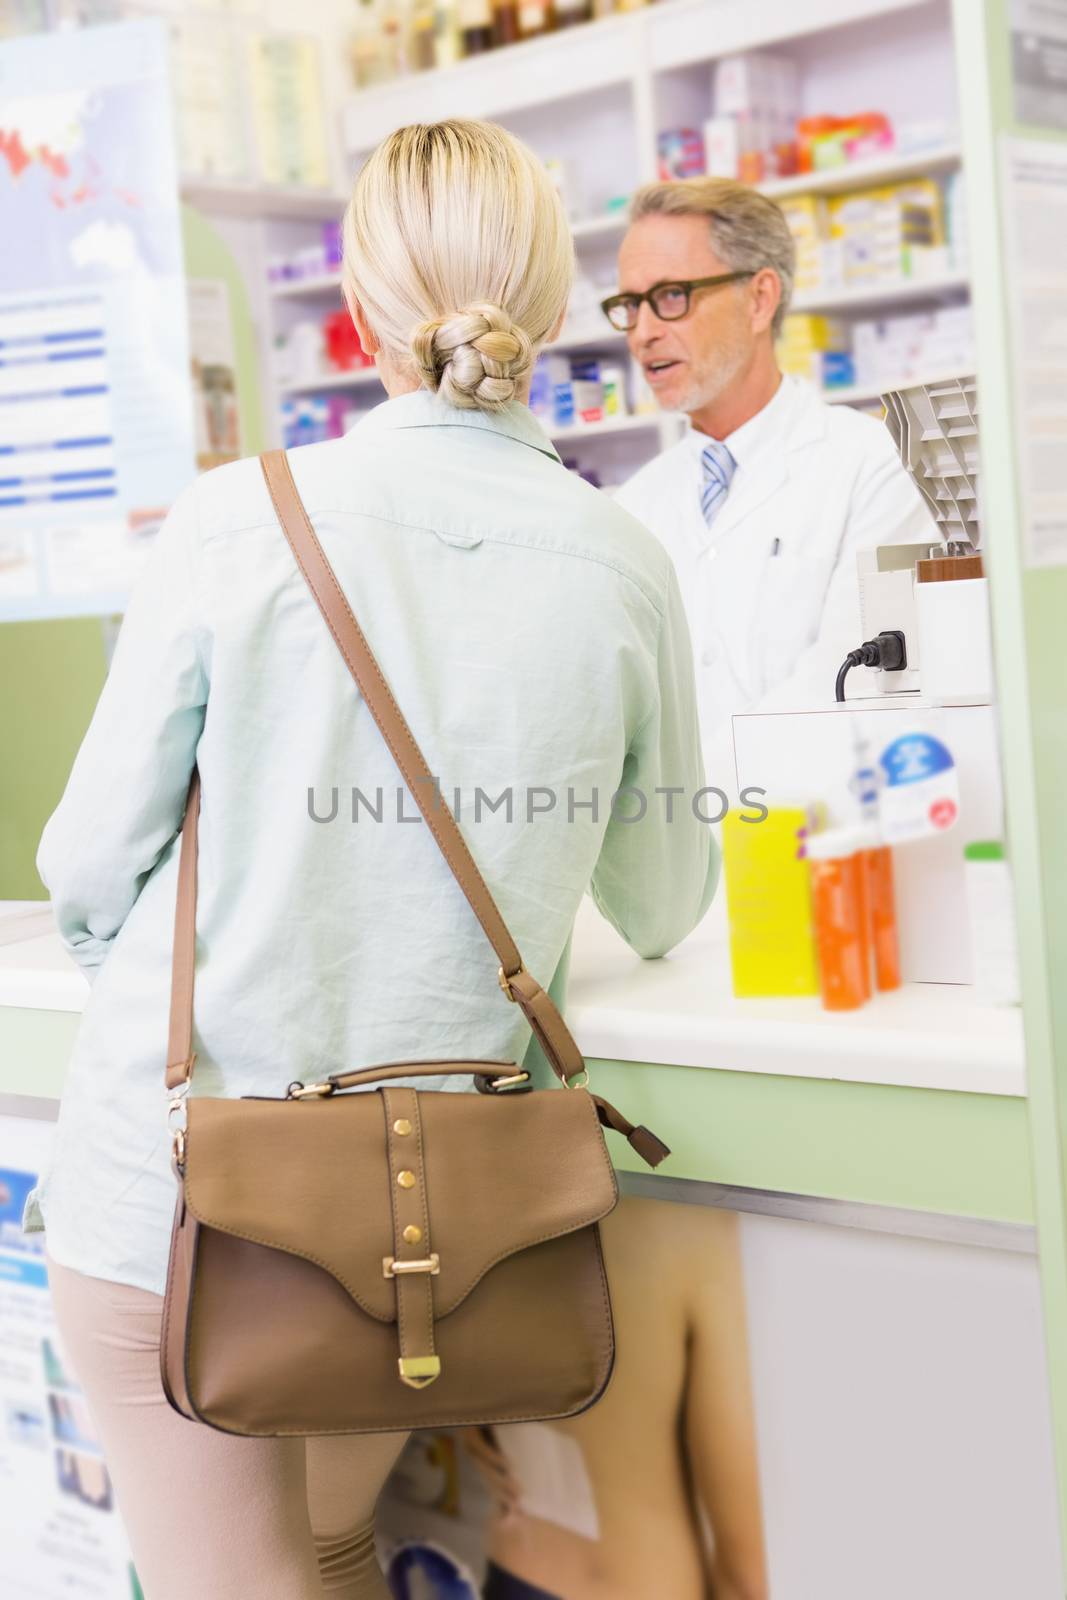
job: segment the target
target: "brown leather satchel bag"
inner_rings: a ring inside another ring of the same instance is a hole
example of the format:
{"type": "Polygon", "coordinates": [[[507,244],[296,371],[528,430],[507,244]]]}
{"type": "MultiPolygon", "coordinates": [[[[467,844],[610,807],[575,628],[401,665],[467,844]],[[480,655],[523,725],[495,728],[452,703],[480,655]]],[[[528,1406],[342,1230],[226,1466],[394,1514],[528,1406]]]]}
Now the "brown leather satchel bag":
{"type": "Polygon", "coordinates": [[[501,988],[523,1010],[567,1093],[532,1089],[516,1063],[479,1060],[412,1061],[334,1074],[320,1084],[291,1083],[279,1099],[191,1096],[199,776],[194,770],[180,842],[167,1077],[178,1191],[164,1309],[161,1368],[166,1398],[182,1415],[240,1435],[355,1433],[568,1416],[591,1406],[606,1389],[614,1359],[613,1323],[597,1222],[617,1204],[618,1189],[601,1126],[619,1130],[652,1167],[669,1152],[662,1142],[589,1091],[582,1058],[554,1003],[528,972],[448,808],[432,789],[428,769],[314,534],[281,450],[260,458],[278,516],[301,570],[414,798],[499,959],[501,988]],[[473,1074],[479,1094],[418,1090],[389,1080],[422,1075],[473,1074]],[[345,1096],[337,1091],[373,1084],[377,1089],[345,1096]]]}

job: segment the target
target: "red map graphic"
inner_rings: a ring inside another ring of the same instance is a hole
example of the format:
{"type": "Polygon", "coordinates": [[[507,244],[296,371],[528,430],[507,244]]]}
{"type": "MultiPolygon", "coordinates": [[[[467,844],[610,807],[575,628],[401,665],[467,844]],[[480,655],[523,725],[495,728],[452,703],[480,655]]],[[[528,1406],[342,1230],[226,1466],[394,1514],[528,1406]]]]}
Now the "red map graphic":
{"type": "Polygon", "coordinates": [[[65,157],[49,150],[47,146],[40,146],[31,154],[26,151],[18,131],[7,132],[0,126],[0,155],[5,159],[13,177],[18,178],[24,170],[34,162],[42,165],[58,178],[67,178],[70,174],[70,169],[65,157]]]}
{"type": "MultiPolygon", "coordinates": [[[[18,130],[7,130],[0,126],[0,157],[5,161],[12,178],[18,180],[30,167],[39,166],[62,184],[73,178],[71,165],[66,156],[53,151],[45,144],[28,151],[18,130]]],[[[58,210],[79,206],[100,198],[102,191],[99,165],[90,155],[84,162],[85,172],[71,188],[53,187],[48,198],[58,210]]],[[[115,190],[118,196],[128,207],[140,206],[140,197],[126,190],[115,190]]]]}

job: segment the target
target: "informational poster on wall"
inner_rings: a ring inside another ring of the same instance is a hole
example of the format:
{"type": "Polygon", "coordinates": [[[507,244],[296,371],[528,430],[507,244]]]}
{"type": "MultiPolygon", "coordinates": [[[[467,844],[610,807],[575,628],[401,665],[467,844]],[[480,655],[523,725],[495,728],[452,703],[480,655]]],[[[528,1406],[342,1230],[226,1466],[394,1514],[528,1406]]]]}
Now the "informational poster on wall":
{"type": "Polygon", "coordinates": [[[1015,120],[1020,124],[1067,131],[1067,0],[1010,0],[1011,54],[1015,120]]]}
{"type": "Polygon", "coordinates": [[[1001,147],[1004,187],[1004,234],[1008,297],[1011,319],[1024,558],[1030,568],[1067,564],[1067,486],[1062,469],[1067,442],[1067,278],[1062,257],[1067,236],[1067,141],[1004,139],[1001,147]]]}
{"type": "Polygon", "coordinates": [[[155,18],[0,42],[0,209],[4,241],[0,255],[0,621],[121,611],[162,517],[194,473],[194,423],[190,393],[187,315],[165,26],[155,18]]]}
{"type": "Polygon", "coordinates": [[[0,1116],[0,1503],[3,1507],[3,1536],[0,1540],[0,1595],[16,1600],[142,1600],[96,1431],[66,1359],[51,1313],[42,1235],[21,1232],[22,1205],[46,1157],[53,1125],[19,1117],[0,1116]]]}
{"type": "Polygon", "coordinates": [[[593,1407],[572,1419],[414,1434],[378,1505],[378,1538],[395,1600],[602,1600],[606,1596],[670,1596],[674,1600],[766,1593],[766,1565],[739,1218],[720,1209],[625,1195],[600,1225],[616,1330],[616,1364],[607,1391],[593,1407]]]}

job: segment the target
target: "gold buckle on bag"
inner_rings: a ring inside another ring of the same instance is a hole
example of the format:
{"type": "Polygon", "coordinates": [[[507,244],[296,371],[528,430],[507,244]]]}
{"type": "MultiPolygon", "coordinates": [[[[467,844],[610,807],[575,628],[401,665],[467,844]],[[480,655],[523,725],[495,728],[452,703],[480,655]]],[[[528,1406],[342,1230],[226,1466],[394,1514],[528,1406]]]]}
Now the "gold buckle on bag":
{"type": "Polygon", "coordinates": [[[407,1261],[399,1261],[391,1257],[383,1257],[383,1276],[388,1278],[407,1273],[426,1273],[432,1275],[438,1275],[440,1270],[438,1253],[432,1253],[428,1258],[418,1259],[407,1261]]]}
{"type": "Polygon", "coordinates": [[[498,982],[506,998],[511,1002],[516,1003],[516,997],[511,990],[511,980],[505,973],[502,964],[498,969],[498,982]]]}
{"type": "Polygon", "coordinates": [[[329,1082],[316,1083],[307,1085],[295,1080],[287,1089],[286,1098],[294,1100],[317,1097],[328,1097],[336,1091],[336,1085],[329,1082]]]}
{"type": "Polygon", "coordinates": [[[439,1376],[441,1369],[440,1357],[435,1356],[398,1358],[398,1366],[401,1380],[410,1387],[418,1389],[426,1387],[439,1376]]]}
{"type": "Polygon", "coordinates": [[[179,1170],[184,1167],[186,1144],[186,1134],[188,1123],[186,1102],[191,1081],[187,1078],[170,1091],[167,1109],[167,1127],[172,1137],[172,1160],[179,1170]]]}

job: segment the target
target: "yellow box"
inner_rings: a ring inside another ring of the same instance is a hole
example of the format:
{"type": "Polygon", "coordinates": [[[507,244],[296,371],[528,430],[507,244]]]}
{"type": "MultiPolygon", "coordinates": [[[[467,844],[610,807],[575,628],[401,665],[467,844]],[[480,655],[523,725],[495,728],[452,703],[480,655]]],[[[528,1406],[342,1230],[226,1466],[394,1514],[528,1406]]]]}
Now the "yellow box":
{"type": "Polygon", "coordinates": [[[723,822],[722,841],[734,994],[740,997],[800,996],[818,994],[818,978],[807,862],[798,858],[798,830],[807,826],[807,813],[800,808],[771,810],[763,821],[746,823],[738,812],[730,811],[723,822]]]}

